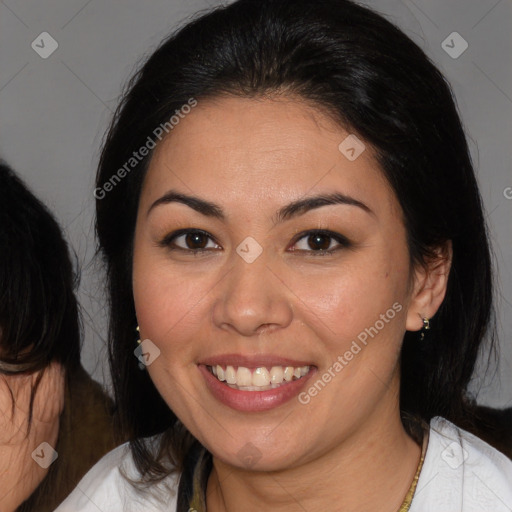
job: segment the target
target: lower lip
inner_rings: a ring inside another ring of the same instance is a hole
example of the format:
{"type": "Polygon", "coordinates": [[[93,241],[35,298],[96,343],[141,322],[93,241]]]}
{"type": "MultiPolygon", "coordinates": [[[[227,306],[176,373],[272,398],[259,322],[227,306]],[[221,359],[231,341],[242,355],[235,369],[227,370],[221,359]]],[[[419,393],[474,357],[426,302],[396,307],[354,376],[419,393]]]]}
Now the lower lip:
{"type": "Polygon", "coordinates": [[[262,391],[245,391],[232,388],[219,380],[208,370],[206,366],[201,364],[198,367],[202,374],[210,391],[216,399],[235,410],[247,412],[265,411],[279,406],[297,396],[308,380],[317,370],[312,367],[308,373],[299,379],[285,383],[278,387],[273,389],[262,391]]]}

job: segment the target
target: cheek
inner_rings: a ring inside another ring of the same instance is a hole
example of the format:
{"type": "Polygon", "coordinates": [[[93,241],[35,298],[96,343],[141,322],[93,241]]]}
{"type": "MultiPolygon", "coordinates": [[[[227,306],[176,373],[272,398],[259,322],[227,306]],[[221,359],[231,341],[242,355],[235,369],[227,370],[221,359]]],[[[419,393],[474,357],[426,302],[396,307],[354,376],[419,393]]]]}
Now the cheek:
{"type": "Polygon", "coordinates": [[[200,320],[200,311],[201,299],[205,294],[203,287],[188,275],[172,271],[166,262],[158,261],[153,254],[149,255],[142,250],[134,256],[133,273],[133,289],[136,313],[142,339],[149,339],[160,349],[160,355],[147,369],[152,381],[170,408],[183,419],[192,424],[190,413],[189,394],[195,382],[190,382],[188,373],[195,356],[194,345],[189,341],[194,338],[194,333],[200,320]],[[190,390],[183,394],[184,387],[190,390]]]}
{"type": "Polygon", "coordinates": [[[194,319],[197,315],[197,307],[200,300],[202,288],[197,283],[182,279],[177,276],[172,277],[163,273],[154,271],[147,273],[142,283],[134,282],[134,296],[136,312],[142,335],[157,344],[161,349],[170,342],[177,348],[179,344],[179,340],[183,338],[183,331],[194,319]]]}
{"type": "MultiPolygon", "coordinates": [[[[403,315],[397,314],[397,309],[403,310],[407,285],[406,277],[408,273],[403,271],[404,257],[396,250],[394,255],[384,250],[379,251],[367,251],[355,257],[348,258],[330,271],[323,269],[319,272],[297,275],[294,284],[294,291],[304,306],[302,311],[309,317],[311,322],[321,326],[327,340],[337,349],[346,344],[376,324],[379,331],[400,333],[404,326],[403,315]]],[[[398,334],[393,338],[401,339],[398,334]]]]}
{"type": "Polygon", "coordinates": [[[142,336],[148,338],[158,346],[161,351],[173,351],[180,350],[180,340],[187,339],[185,331],[198,321],[198,315],[201,308],[201,300],[205,295],[205,283],[197,279],[193,279],[185,272],[178,273],[165,261],[165,257],[157,256],[143,247],[135,250],[133,265],[133,290],[136,313],[142,336]]]}

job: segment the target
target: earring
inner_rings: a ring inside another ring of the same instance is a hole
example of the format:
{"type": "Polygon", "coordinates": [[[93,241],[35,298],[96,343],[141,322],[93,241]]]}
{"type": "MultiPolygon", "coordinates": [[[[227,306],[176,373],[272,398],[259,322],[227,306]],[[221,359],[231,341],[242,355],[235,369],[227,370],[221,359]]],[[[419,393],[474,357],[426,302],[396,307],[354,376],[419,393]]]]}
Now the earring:
{"type": "MultiPolygon", "coordinates": [[[[142,347],[140,346],[141,342],[140,335],[140,329],[138,325],[137,324],[136,331],[139,333],[137,341],[138,346],[135,350],[134,353],[138,359],[140,355],[142,352],[142,347]]],[[[146,366],[139,360],[138,366],[140,370],[145,370],[146,366]]]]}
{"type": "Polygon", "coordinates": [[[420,334],[420,341],[423,341],[425,337],[425,331],[429,330],[430,328],[430,321],[427,317],[423,317],[422,319],[423,323],[423,327],[420,334]]]}

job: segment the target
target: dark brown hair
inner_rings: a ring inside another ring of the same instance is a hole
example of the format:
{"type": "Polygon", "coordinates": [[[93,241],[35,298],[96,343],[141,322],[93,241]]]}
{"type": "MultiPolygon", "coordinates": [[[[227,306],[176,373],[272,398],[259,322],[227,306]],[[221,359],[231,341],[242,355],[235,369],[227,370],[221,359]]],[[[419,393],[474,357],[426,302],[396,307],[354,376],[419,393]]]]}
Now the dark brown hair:
{"type": "MultiPolygon", "coordinates": [[[[401,412],[428,421],[437,414],[463,426],[472,418],[465,395],[486,331],[492,343],[494,330],[492,319],[492,271],[488,237],[480,196],[463,128],[449,84],[421,49],[389,21],[370,10],[347,0],[240,0],[200,16],[163,42],[130,81],[106,138],[97,175],[97,187],[103,187],[163,123],[192,98],[200,100],[225,94],[248,97],[261,96],[287,91],[325,108],[375,150],[379,163],[402,208],[411,260],[415,264],[424,264],[436,249],[453,242],[453,258],[446,296],[423,343],[417,342],[417,333],[406,332],[401,359],[401,412]]],[[[146,372],[139,371],[133,350],[136,345],[136,321],[131,281],[133,236],[141,186],[151,155],[151,151],[107,193],[97,199],[97,234],[107,270],[110,299],[110,362],[121,425],[129,435],[137,467],[147,479],[162,477],[168,471],[150,451],[142,437],[164,432],[160,452],[169,452],[178,470],[182,470],[187,453],[196,443],[159,395],[146,372]]]]}

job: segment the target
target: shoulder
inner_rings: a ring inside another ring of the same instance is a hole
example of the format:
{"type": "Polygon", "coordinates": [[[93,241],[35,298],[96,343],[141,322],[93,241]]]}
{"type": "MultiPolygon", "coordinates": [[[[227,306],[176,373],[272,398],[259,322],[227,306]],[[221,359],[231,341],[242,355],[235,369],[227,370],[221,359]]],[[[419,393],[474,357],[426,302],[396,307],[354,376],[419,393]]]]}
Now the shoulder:
{"type": "Polygon", "coordinates": [[[441,417],[431,419],[429,442],[424,462],[411,508],[411,512],[420,512],[455,510],[466,512],[486,511],[501,512],[510,512],[510,504],[512,504],[512,461],[482,440],[441,417]]]}
{"type": "Polygon", "coordinates": [[[177,487],[179,476],[176,472],[146,491],[137,490],[125,477],[136,479],[141,477],[135,466],[128,442],[111,451],[97,462],[82,479],[63,503],[54,512],[96,512],[100,510],[104,512],[117,512],[121,510],[128,512],[150,512],[171,511],[175,510],[176,504],[177,487]]]}

